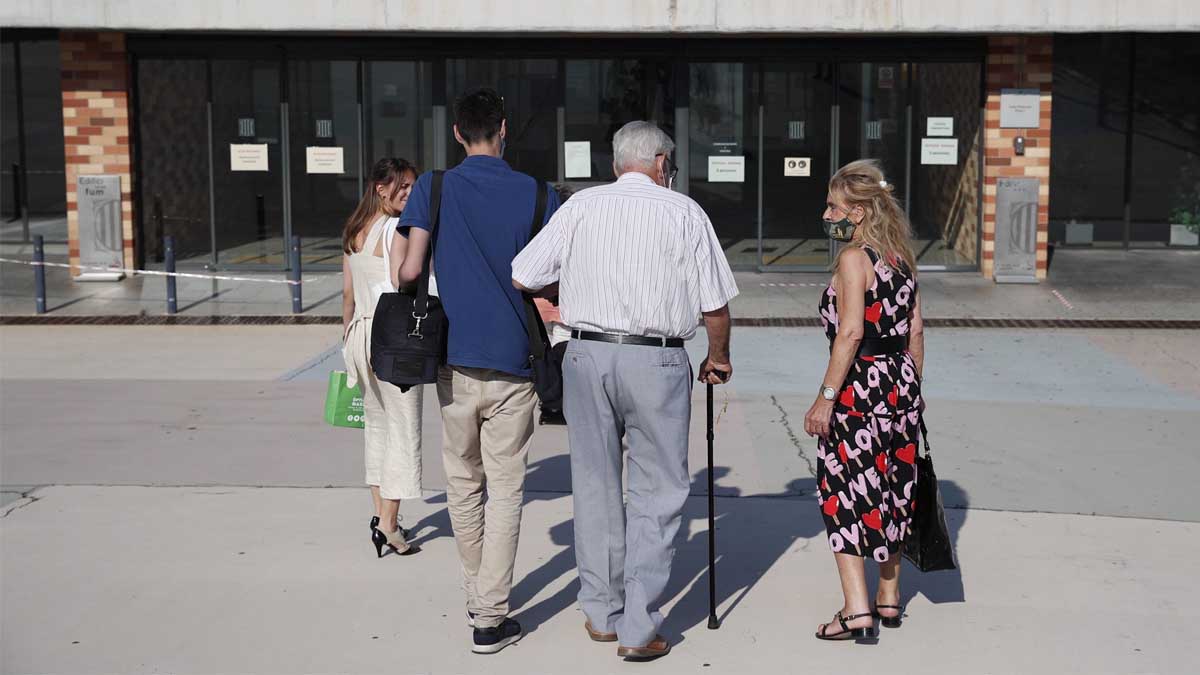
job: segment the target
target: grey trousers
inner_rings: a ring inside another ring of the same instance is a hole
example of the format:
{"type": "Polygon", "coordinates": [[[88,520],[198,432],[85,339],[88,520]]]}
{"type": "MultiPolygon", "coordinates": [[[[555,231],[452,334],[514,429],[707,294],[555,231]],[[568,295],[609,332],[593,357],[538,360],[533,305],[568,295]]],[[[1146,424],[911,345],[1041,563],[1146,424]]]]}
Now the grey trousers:
{"type": "Polygon", "coordinates": [[[689,491],[688,434],[691,411],[691,367],[685,349],[620,345],[572,339],[564,356],[564,410],[568,423],[573,491],[576,555],[581,587],[578,599],[583,612],[596,630],[617,633],[622,646],[642,646],[654,639],[663,621],[659,609],[669,577],[682,508],[689,491]],[[622,466],[622,438],[628,442],[628,501],[623,503],[622,466]]]}

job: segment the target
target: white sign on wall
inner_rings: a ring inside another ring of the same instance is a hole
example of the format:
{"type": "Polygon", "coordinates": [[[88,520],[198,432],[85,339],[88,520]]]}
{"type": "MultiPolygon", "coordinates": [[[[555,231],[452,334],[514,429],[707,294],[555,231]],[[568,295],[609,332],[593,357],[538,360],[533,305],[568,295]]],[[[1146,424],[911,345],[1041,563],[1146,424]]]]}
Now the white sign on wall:
{"type": "Polygon", "coordinates": [[[811,176],[811,157],[784,157],[784,177],[807,177],[811,176]]]}
{"type": "Polygon", "coordinates": [[[230,153],[231,171],[268,171],[268,144],[230,144],[230,153]]]}
{"type": "Polygon", "coordinates": [[[708,156],[708,182],[726,182],[741,183],[745,181],[745,156],[717,155],[708,156]]]}
{"type": "Polygon", "coordinates": [[[958,161],[958,146],[956,138],[923,138],[921,146],[921,165],[956,165],[958,161]]]}
{"type": "Polygon", "coordinates": [[[1000,103],[1000,128],[1038,128],[1040,124],[1040,89],[1002,89],[1000,103]]]}
{"type": "Polygon", "coordinates": [[[344,153],[342,147],[309,146],[306,149],[306,156],[307,174],[344,174],[344,153]]]}
{"type": "Polygon", "coordinates": [[[565,178],[591,178],[591,154],[589,141],[564,141],[565,173],[565,178]]]}
{"type": "Polygon", "coordinates": [[[953,136],[953,117],[927,117],[927,136],[942,137],[946,137],[953,136]]]}

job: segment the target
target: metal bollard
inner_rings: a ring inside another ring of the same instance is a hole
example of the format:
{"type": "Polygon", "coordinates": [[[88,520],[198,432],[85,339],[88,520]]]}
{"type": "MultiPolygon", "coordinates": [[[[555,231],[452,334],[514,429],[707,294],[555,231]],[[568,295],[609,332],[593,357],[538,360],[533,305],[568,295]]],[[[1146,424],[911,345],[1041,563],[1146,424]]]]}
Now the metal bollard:
{"type": "Polygon", "coordinates": [[[46,289],[44,259],[44,238],[41,234],[33,236],[34,249],[33,256],[35,276],[35,305],[37,314],[43,314],[47,312],[46,297],[46,289]]]}
{"type": "Polygon", "coordinates": [[[166,276],[167,307],[167,314],[172,315],[178,312],[177,299],[176,277],[173,276],[176,270],[175,251],[175,244],[173,236],[167,235],[163,237],[164,247],[164,266],[165,272],[170,276],[166,276]]]}
{"type": "Polygon", "coordinates": [[[302,303],[301,271],[300,236],[293,236],[291,241],[290,252],[291,256],[289,278],[292,282],[289,286],[291,290],[292,306],[292,311],[295,315],[303,312],[302,303]]]}

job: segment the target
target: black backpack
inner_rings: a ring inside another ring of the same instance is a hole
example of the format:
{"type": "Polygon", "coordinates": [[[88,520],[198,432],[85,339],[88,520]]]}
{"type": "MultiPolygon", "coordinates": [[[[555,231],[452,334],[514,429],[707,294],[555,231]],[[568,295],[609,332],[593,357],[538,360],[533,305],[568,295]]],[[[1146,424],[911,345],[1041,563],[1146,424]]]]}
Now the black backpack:
{"type": "Polygon", "coordinates": [[[416,385],[436,383],[439,367],[445,363],[449,325],[444,308],[437,297],[429,295],[429,278],[439,230],[441,193],[444,171],[433,171],[430,198],[431,229],[430,242],[416,288],[382,294],[375,309],[372,324],[370,360],[373,371],[378,379],[397,385],[403,392],[416,385]]]}

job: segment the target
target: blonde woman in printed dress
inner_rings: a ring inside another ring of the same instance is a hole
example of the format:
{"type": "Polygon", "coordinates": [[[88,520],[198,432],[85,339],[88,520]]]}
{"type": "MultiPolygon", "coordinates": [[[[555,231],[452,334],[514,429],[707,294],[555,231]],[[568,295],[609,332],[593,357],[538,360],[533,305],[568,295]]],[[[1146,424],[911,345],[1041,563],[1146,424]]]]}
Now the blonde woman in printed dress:
{"type": "Polygon", "coordinates": [[[919,419],[923,406],[920,384],[924,358],[923,330],[909,220],[875,160],[860,160],[842,167],[831,179],[824,218],[830,236],[846,244],[835,260],[833,278],[820,303],[820,313],[831,345],[829,363],[817,397],[805,418],[805,432],[818,438],[818,499],[841,580],[845,603],[830,622],[818,626],[816,638],[826,640],[874,638],[877,617],[887,627],[899,627],[905,609],[900,605],[899,574],[902,546],[911,526],[919,419]],[[873,603],[869,598],[865,570],[866,557],[879,564],[880,583],[873,603]]]}
{"type": "Polygon", "coordinates": [[[421,499],[421,479],[422,387],[414,387],[403,393],[396,385],[377,379],[370,365],[371,324],[374,310],[381,293],[393,290],[388,279],[388,239],[396,233],[393,218],[403,211],[417,174],[416,168],[404,159],[386,158],[378,161],[372,169],[368,189],[344,228],[343,355],[347,368],[347,386],[360,384],[363,392],[365,420],[365,482],[370,488],[375,510],[370,522],[371,539],[378,557],[382,557],[385,546],[400,555],[411,555],[421,549],[406,542],[407,533],[397,522],[401,499],[421,499]]]}

